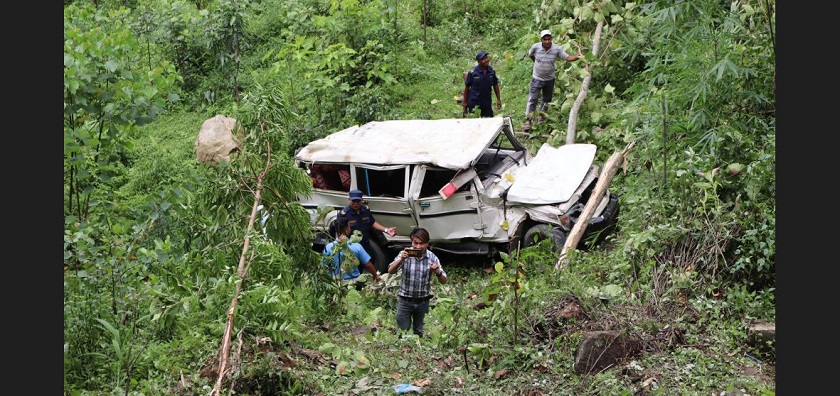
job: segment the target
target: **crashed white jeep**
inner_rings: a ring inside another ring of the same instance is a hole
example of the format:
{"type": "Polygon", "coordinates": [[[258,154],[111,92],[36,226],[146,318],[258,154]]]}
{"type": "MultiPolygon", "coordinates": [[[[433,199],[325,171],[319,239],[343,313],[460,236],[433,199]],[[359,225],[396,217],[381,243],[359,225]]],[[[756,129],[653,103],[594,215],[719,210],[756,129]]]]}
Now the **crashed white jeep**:
{"type": "MultiPolygon", "coordinates": [[[[384,272],[396,251],[410,245],[409,234],[416,227],[426,228],[430,233],[432,251],[493,256],[499,251],[509,252],[548,239],[556,250],[562,249],[567,234],[577,221],[598,179],[599,169],[593,163],[597,147],[591,144],[569,144],[556,148],[544,144],[534,156],[515,139],[510,117],[425,120],[400,120],[376,121],[342,130],[310,143],[296,151],[295,163],[313,178],[312,194],[298,197],[299,201],[310,214],[315,228],[324,232],[348,201],[348,190],[362,189],[367,204],[379,223],[397,229],[394,237],[376,232],[371,254],[377,270],[384,272]]],[[[582,238],[584,246],[595,246],[615,227],[620,205],[615,194],[606,190],[582,238]]],[[[316,248],[326,241],[321,239],[312,247],[316,248]]]]}

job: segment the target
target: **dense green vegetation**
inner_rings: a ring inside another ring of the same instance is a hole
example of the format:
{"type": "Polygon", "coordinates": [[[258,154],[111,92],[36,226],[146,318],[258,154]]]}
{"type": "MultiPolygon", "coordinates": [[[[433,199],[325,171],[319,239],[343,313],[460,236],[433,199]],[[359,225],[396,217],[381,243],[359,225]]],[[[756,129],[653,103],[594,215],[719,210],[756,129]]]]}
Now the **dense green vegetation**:
{"type": "Polygon", "coordinates": [[[751,394],[775,394],[772,344],[758,349],[746,342],[749,323],[775,320],[775,0],[673,0],[648,2],[512,0],[184,0],[64,1],[64,388],[66,394],[208,394],[215,385],[228,308],[238,289],[230,369],[221,389],[226,394],[390,394],[398,383],[422,384],[426,394],[714,394],[739,389],[751,394]],[[446,285],[433,284],[437,297],[428,318],[426,339],[395,334],[393,282],[356,292],[346,290],[329,277],[312,250],[308,216],[294,199],[311,188],[310,179],[292,164],[293,151],[310,140],[370,120],[460,117],[461,77],[479,50],[487,50],[501,79],[503,114],[522,124],[532,63],[524,53],[546,27],[570,53],[584,52],[587,62],[559,63],[555,100],[547,119],[521,138],[530,147],[565,144],[570,111],[585,76],[591,72],[590,90],[578,114],[575,141],[597,144],[600,162],[635,141],[624,166],[610,187],[621,199],[620,229],[597,249],[577,251],[568,266],[555,271],[556,254],[543,245],[500,257],[497,263],[443,263],[452,280],[446,285]],[[585,330],[617,330],[642,339],[646,350],[633,360],[595,374],[579,375],[572,371],[575,350],[585,330]],[[196,162],[193,145],[202,122],[218,113],[233,117],[243,126],[242,147],[231,162],[212,167],[196,162]],[[247,227],[257,193],[271,215],[265,237],[247,227]],[[585,310],[589,319],[557,319],[557,306],[573,297],[585,310]],[[592,40],[599,23],[603,30],[596,54],[592,40]]]}

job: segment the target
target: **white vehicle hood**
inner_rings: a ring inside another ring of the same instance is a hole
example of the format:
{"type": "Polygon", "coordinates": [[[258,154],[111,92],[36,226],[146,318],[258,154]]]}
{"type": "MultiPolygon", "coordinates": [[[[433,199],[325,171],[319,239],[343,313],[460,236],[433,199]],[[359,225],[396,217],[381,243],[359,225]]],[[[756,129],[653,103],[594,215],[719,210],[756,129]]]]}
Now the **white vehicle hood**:
{"type": "Polygon", "coordinates": [[[594,160],[596,150],[596,146],[592,144],[567,144],[557,148],[552,147],[544,143],[535,156],[526,166],[520,167],[512,172],[513,180],[507,194],[507,201],[528,204],[542,204],[561,203],[569,200],[581,184],[594,160]]]}
{"type": "Polygon", "coordinates": [[[353,126],[307,144],[296,153],[295,159],[309,163],[361,163],[382,165],[397,164],[429,164],[450,169],[467,169],[492,142],[505,123],[505,117],[493,117],[491,118],[475,118],[424,120],[391,120],[370,122],[361,126],[353,126]]]}

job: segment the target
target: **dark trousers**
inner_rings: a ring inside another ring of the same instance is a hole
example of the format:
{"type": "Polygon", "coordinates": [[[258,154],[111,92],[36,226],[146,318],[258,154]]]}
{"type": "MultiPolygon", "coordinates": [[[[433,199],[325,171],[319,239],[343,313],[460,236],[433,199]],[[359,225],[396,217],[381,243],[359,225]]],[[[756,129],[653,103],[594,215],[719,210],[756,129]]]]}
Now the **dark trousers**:
{"type": "Polygon", "coordinates": [[[553,99],[553,92],[555,83],[554,79],[546,81],[538,80],[532,77],[530,84],[529,93],[526,111],[526,117],[530,118],[532,114],[536,109],[539,98],[542,97],[542,101],[538,109],[543,112],[546,110],[547,106],[553,99]]]}
{"type": "Polygon", "coordinates": [[[492,108],[492,101],[488,99],[489,100],[480,101],[471,103],[467,106],[471,114],[475,106],[479,107],[480,111],[480,117],[494,117],[494,112],[492,108]]]}
{"type": "Polygon", "coordinates": [[[424,333],[424,322],[425,316],[429,311],[429,299],[413,300],[402,297],[398,297],[398,301],[396,317],[397,324],[400,330],[407,330],[413,327],[413,333],[422,337],[424,333]]]}

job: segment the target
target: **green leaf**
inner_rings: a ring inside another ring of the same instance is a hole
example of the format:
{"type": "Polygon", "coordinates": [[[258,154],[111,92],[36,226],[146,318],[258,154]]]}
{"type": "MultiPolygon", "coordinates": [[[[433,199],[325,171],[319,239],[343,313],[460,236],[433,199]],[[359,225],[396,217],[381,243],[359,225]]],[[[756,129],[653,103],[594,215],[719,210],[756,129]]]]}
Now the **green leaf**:
{"type": "Polygon", "coordinates": [[[113,60],[108,60],[110,61],[106,61],[104,67],[105,65],[106,70],[110,71],[111,72],[115,72],[118,66],[117,62],[113,60]]]}
{"type": "Polygon", "coordinates": [[[604,296],[613,297],[617,297],[622,294],[623,290],[621,287],[613,284],[608,285],[604,286],[603,290],[603,294],[604,296]]]}
{"type": "Polygon", "coordinates": [[[361,351],[357,351],[355,354],[354,366],[355,366],[357,374],[365,371],[370,369],[371,365],[370,361],[361,351]]]}
{"type": "Polygon", "coordinates": [[[345,361],[340,361],[336,367],[335,371],[337,375],[340,375],[345,376],[350,374],[351,372],[351,364],[345,361]]]}
{"type": "Polygon", "coordinates": [[[478,354],[482,352],[487,350],[489,347],[489,345],[485,343],[471,343],[467,348],[470,352],[474,354],[478,354]]]}
{"type": "Polygon", "coordinates": [[[114,338],[119,339],[120,335],[119,331],[108,322],[100,318],[95,318],[95,320],[101,323],[103,328],[107,330],[111,334],[113,339],[114,338]]]}
{"type": "Polygon", "coordinates": [[[740,173],[746,168],[745,165],[738,163],[732,163],[727,166],[727,174],[730,175],[736,175],[740,173]]]}
{"type": "Polygon", "coordinates": [[[328,342],[319,346],[318,351],[322,353],[330,355],[333,359],[339,359],[341,356],[341,351],[339,347],[332,343],[328,342]]]}

